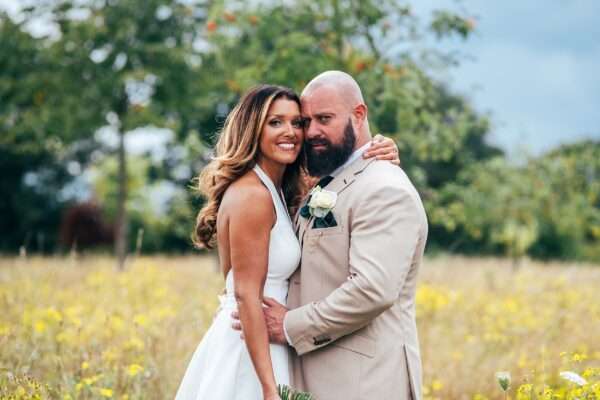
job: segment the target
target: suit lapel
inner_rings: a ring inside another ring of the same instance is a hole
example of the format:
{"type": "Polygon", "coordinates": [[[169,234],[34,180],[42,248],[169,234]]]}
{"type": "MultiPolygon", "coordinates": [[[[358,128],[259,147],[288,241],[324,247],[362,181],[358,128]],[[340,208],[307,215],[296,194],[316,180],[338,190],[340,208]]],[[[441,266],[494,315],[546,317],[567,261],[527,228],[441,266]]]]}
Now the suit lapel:
{"type": "MultiPolygon", "coordinates": [[[[296,233],[301,246],[302,246],[304,233],[306,229],[309,219],[305,218],[300,215],[300,207],[298,211],[296,214],[296,233]]],[[[308,198],[308,196],[306,196],[301,203],[301,207],[304,205],[308,198]]]]}
{"type": "MultiPolygon", "coordinates": [[[[331,191],[337,193],[338,196],[353,183],[356,178],[369,164],[375,160],[374,158],[370,159],[364,159],[361,157],[355,161],[343,170],[326,186],[325,190],[331,191]]],[[[297,232],[301,247],[303,244],[304,236],[312,224],[315,217],[305,218],[301,217],[298,211],[296,215],[297,232]]],[[[308,195],[301,204],[304,205],[308,197],[308,195]]]]}
{"type": "Polygon", "coordinates": [[[326,188],[326,190],[332,191],[337,193],[338,195],[351,185],[357,177],[369,164],[375,160],[374,158],[368,159],[364,159],[361,157],[355,161],[343,170],[341,172],[338,176],[336,176],[326,188]]]}

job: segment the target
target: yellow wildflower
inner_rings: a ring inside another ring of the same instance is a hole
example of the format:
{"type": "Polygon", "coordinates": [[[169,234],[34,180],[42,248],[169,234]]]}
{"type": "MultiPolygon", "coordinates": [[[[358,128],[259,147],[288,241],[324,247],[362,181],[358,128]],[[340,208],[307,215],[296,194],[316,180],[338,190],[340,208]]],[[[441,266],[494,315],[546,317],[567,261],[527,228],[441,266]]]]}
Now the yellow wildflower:
{"type": "Polygon", "coordinates": [[[34,327],[35,331],[38,333],[42,333],[46,331],[47,327],[46,323],[43,321],[39,320],[35,322],[34,327]]]}
{"type": "Polygon", "coordinates": [[[435,392],[441,390],[443,387],[443,383],[439,380],[434,380],[431,386],[433,391],[435,392]]]}
{"type": "Polygon", "coordinates": [[[85,378],[83,379],[83,383],[88,386],[90,386],[92,385],[102,378],[102,374],[98,374],[91,377],[85,378]]]}
{"type": "Polygon", "coordinates": [[[130,364],[127,368],[127,374],[132,377],[136,376],[137,375],[141,372],[143,371],[143,367],[138,364],[130,364]]]}
{"type": "Polygon", "coordinates": [[[143,327],[145,327],[149,324],[149,320],[147,316],[143,314],[138,314],[134,316],[133,321],[134,323],[143,327]]]}
{"type": "Polygon", "coordinates": [[[48,318],[58,323],[59,322],[61,322],[63,318],[61,313],[55,309],[53,308],[47,308],[45,313],[48,318]]]}
{"type": "Polygon", "coordinates": [[[127,342],[126,347],[133,349],[139,350],[143,350],[145,346],[143,341],[137,337],[135,336],[134,336],[127,342]]]}

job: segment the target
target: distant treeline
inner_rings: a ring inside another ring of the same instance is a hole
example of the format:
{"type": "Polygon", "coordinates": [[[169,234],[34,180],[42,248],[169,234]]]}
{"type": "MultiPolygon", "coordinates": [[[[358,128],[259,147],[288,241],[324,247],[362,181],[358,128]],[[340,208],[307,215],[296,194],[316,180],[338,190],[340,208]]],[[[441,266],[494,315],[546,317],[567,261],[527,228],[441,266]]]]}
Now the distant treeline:
{"type": "Polygon", "coordinates": [[[300,91],[308,80],[325,69],[342,69],[354,75],[364,90],[372,130],[395,138],[400,149],[403,166],[422,194],[430,219],[430,250],[507,255],[516,260],[523,256],[600,261],[600,142],[570,144],[516,166],[507,161],[503,152],[486,141],[491,128],[487,116],[476,112],[465,98],[450,91],[445,84],[432,78],[431,69],[460,62],[455,54],[422,48],[423,38],[470,37],[477,24],[464,10],[437,10],[428,19],[416,18],[408,4],[398,5],[396,1],[310,0],[270,4],[245,4],[229,0],[191,5],[173,0],[126,0],[82,5],[78,2],[58,1],[27,8],[14,20],[0,13],[0,251],[13,254],[20,251],[52,253],[77,249],[117,248],[147,252],[192,252],[190,237],[196,213],[202,202],[191,189],[192,179],[207,161],[216,134],[231,107],[248,87],[263,82],[282,84],[300,91]],[[164,138],[157,151],[133,154],[125,148],[125,138],[138,135],[140,127],[164,138]],[[26,28],[37,18],[54,22],[54,34],[33,37],[26,28]],[[84,182],[92,183],[88,194],[84,182]]]}

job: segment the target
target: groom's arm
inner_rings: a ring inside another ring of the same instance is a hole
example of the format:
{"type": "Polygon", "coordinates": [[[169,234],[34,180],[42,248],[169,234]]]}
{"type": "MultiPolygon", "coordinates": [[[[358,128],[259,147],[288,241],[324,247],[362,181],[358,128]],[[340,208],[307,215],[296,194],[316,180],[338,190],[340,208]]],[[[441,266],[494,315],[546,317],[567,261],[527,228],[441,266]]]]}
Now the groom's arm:
{"type": "Polygon", "coordinates": [[[394,304],[399,295],[411,266],[414,253],[420,237],[422,226],[421,213],[413,197],[400,185],[387,185],[369,193],[365,194],[353,211],[355,215],[350,228],[349,270],[351,275],[344,283],[321,301],[311,303],[289,311],[285,316],[284,329],[291,345],[295,348],[299,355],[312,351],[330,343],[363,327],[394,304]]]}

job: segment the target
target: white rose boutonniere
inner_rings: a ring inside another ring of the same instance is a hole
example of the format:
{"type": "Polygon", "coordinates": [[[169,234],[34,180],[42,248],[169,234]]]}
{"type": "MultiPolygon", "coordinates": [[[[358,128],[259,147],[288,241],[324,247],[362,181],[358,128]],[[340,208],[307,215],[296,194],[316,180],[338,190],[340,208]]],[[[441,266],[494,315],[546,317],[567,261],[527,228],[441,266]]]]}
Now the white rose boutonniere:
{"type": "Polygon", "coordinates": [[[318,186],[311,191],[310,196],[311,194],[310,200],[308,204],[310,214],[317,218],[323,218],[335,207],[337,199],[337,193],[330,191],[324,190],[318,186]]]}

